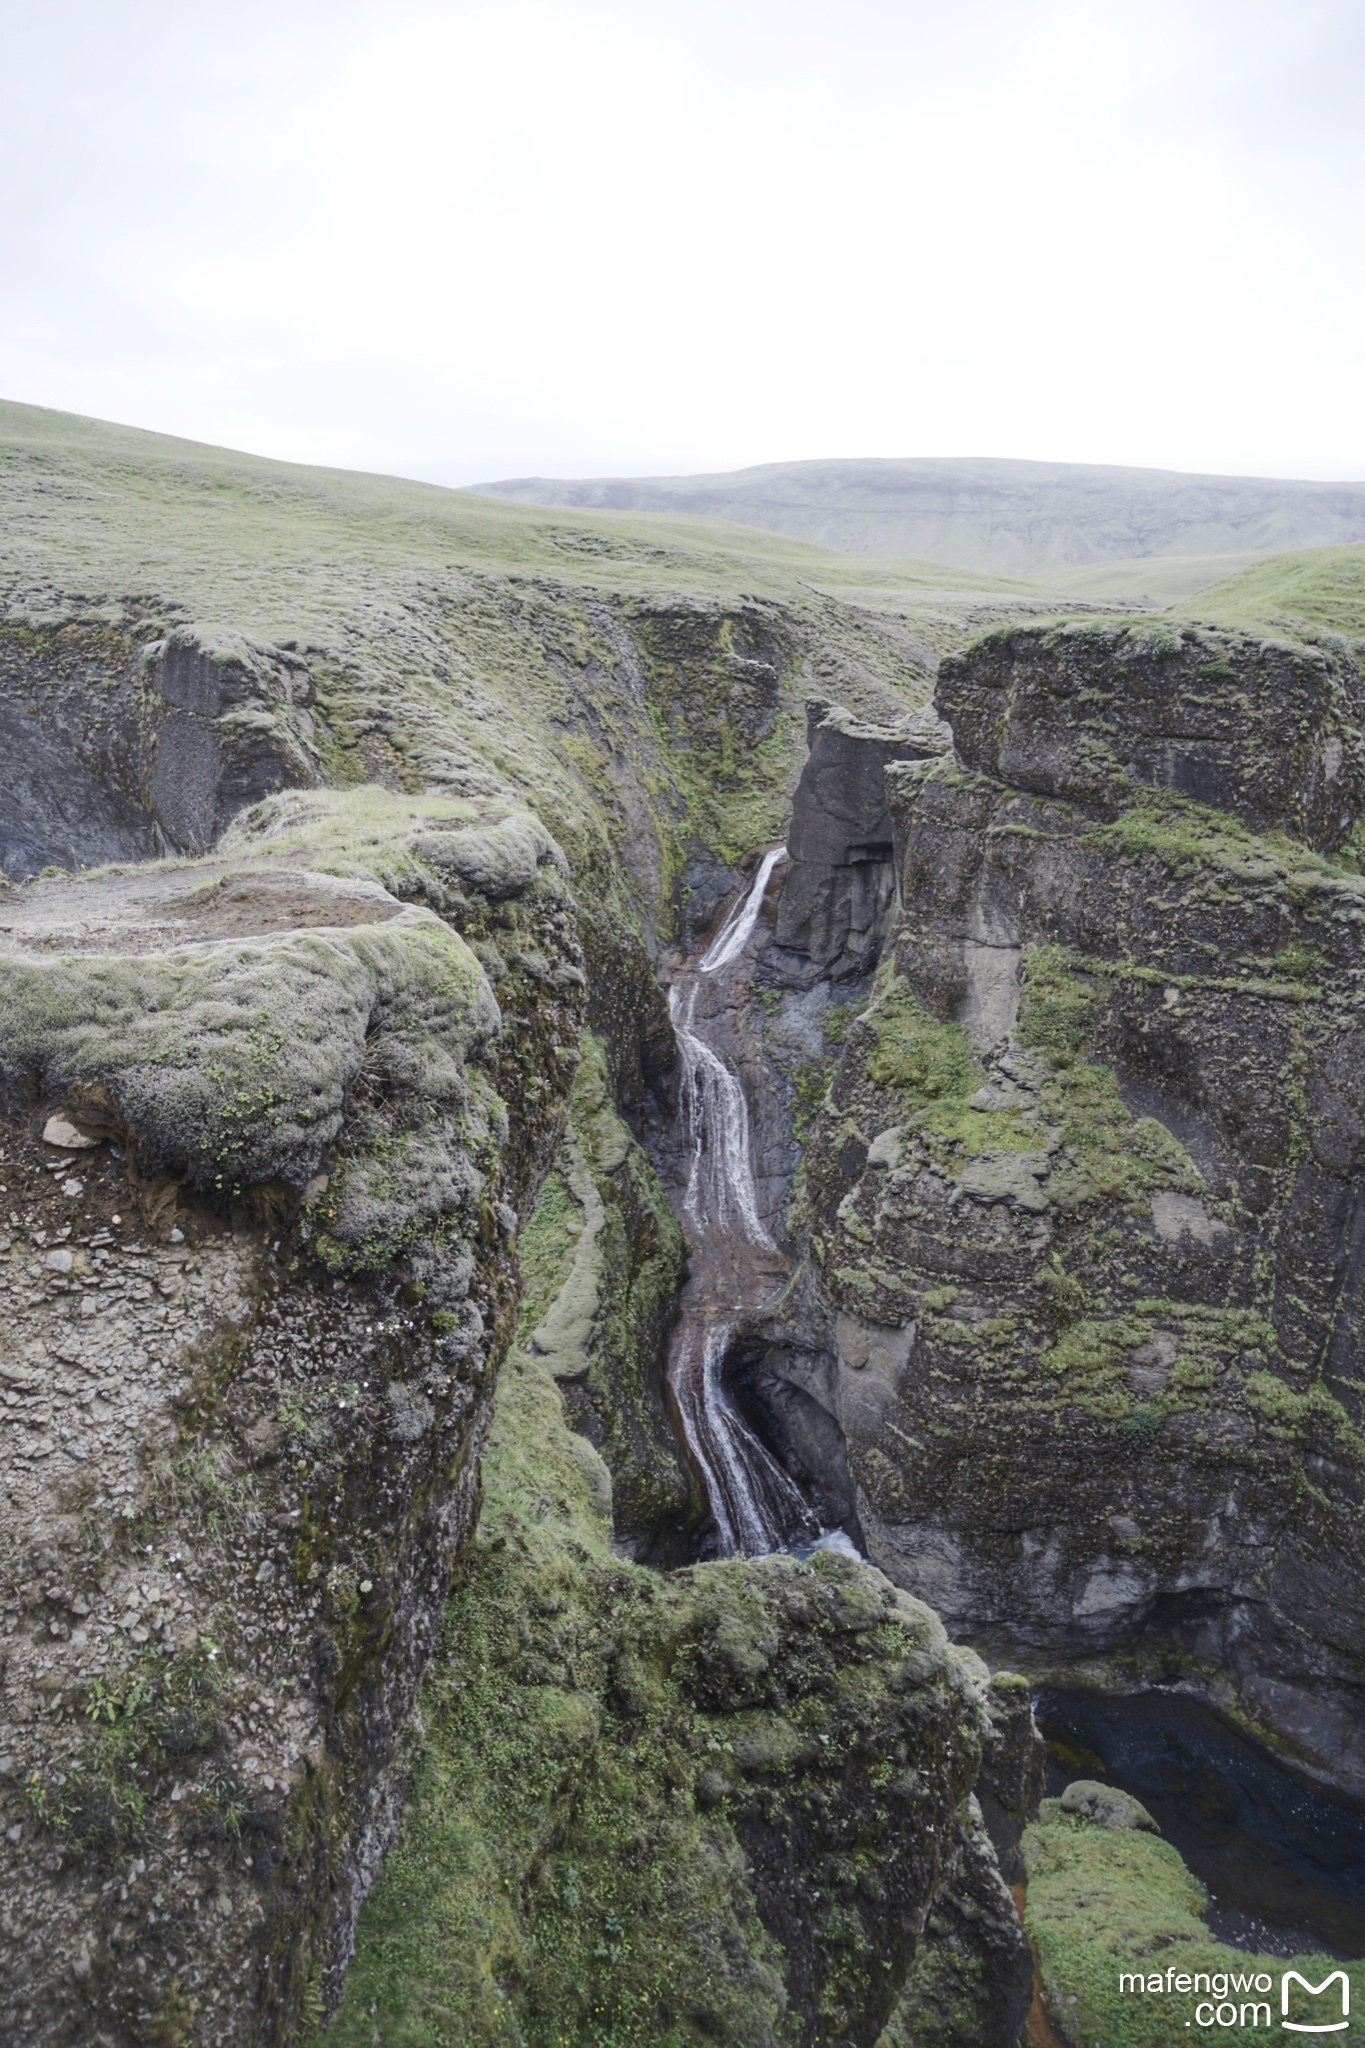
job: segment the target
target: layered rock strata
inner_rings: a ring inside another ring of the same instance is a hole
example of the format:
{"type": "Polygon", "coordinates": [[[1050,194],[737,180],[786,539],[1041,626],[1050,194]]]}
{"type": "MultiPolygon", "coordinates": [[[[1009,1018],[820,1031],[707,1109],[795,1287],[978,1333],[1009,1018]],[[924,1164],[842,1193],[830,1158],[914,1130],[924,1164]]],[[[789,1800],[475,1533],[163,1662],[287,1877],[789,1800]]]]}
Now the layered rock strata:
{"type": "Polygon", "coordinates": [[[1339,1782],[1365,1784],[1361,1582],[1365,1439],[1361,1432],[1359,1211],[1365,887],[1349,854],[1332,859],[1359,810],[1363,679],[1342,653],[1148,626],[1000,633],[944,665],[936,700],[958,743],[956,760],[889,770],[901,914],[810,1139],[798,1212],[811,1257],[780,1309],[750,1333],[749,1373],[780,1437],[782,1409],[816,1419],[784,1440],[797,1465],[837,1425],[852,1506],[874,1561],[943,1614],[951,1630],[1025,1669],[1192,1686],[1339,1782]]]}
{"type": "Polygon", "coordinates": [[[295,652],[252,640],[238,633],[158,620],[143,626],[120,617],[73,620],[54,628],[8,619],[0,628],[0,871],[19,880],[48,867],[77,868],[106,861],[205,851],[238,812],[267,793],[321,781],[312,710],[316,695],[307,665],[295,652]]]}

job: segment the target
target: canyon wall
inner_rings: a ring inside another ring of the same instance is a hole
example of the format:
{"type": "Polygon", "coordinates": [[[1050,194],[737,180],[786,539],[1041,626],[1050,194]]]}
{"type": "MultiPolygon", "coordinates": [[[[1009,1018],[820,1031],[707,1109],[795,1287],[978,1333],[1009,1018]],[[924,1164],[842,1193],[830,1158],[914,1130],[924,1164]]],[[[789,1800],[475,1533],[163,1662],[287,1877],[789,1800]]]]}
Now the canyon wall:
{"type": "MultiPolygon", "coordinates": [[[[713,919],[746,852],[780,835],[801,763],[801,708],[817,688],[837,691],[853,720],[900,720],[925,696],[932,639],[791,582],[460,506],[449,541],[440,493],[291,472],[286,519],[273,466],[188,453],[127,491],[130,436],[106,459],[83,429],[77,453],[45,448],[21,471],[0,568],[0,726],[6,739],[0,898],[0,1274],[4,1281],[0,1709],[0,2028],[27,2048],[274,2048],[317,2036],[337,2008],[360,1906],[392,1850],[400,1921],[422,1937],[392,1979],[380,1886],[338,2028],[368,2040],[408,1996],[458,2012],[457,2038],[556,2040],[566,2010],[591,2030],[605,2006],[686,2039],[873,2041],[905,2018],[913,1971],[941,1934],[978,2036],[1011,2048],[1028,1974],[986,1824],[1008,1853],[1029,1805],[1036,1753],[1026,1709],[920,1605],[850,1558],[647,1569],[686,1559],[701,1503],[669,1428],[659,1367],[682,1251],[658,1178],[634,1131],[667,1104],[674,1049],[655,964],[713,919]]],[[[774,1126],[771,1197],[780,1198],[792,1140],[774,1126]]],[[[890,872],[882,817],[874,832],[880,916],[890,872]]]]}
{"type": "Polygon", "coordinates": [[[1362,677],[1348,653],[1146,623],[1002,631],[943,664],[936,700],[957,744],[954,758],[888,769],[900,909],[875,981],[811,1130],[793,1214],[809,1256],[782,1303],[748,1329],[738,1377],[796,1470],[837,1449],[836,1479],[875,1563],[942,1613],[953,1633],[1030,1673],[1130,1686],[1158,1680],[1199,1691],[1324,1777],[1364,1786],[1360,1574],[1365,1467],[1359,1371],[1360,1005],[1365,888],[1346,840],[1360,805],[1362,677]]]}

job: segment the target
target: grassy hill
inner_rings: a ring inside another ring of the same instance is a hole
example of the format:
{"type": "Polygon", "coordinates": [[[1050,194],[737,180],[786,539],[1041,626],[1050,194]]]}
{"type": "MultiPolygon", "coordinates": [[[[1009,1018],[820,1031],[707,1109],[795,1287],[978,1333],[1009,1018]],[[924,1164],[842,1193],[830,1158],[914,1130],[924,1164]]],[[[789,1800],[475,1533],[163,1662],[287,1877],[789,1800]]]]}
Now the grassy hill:
{"type": "MultiPolygon", "coordinates": [[[[856,554],[888,558],[909,556],[1000,575],[1064,577],[1093,563],[1260,552],[1365,540],[1365,485],[1197,475],[1127,467],[989,459],[832,460],[774,463],[722,474],[687,477],[582,480],[520,479],[479,486],[483,494],[543,506],[700,515],[732,521],[856,554]]],[[[1126,588],[1074,588],[1075,596],[1153,597],[1163,602],[1163,591],[1140,583],[1126,588]]]]}
{"type": "Polygon", "coordinates": [[[1191,608],[1210,622],[1253,627],[1265,625],[1292,632],[1331,633],[1365,641],[1365,544],[1278,554],[1248,566],[1224,580],[1201,591],[1191,608]]]}

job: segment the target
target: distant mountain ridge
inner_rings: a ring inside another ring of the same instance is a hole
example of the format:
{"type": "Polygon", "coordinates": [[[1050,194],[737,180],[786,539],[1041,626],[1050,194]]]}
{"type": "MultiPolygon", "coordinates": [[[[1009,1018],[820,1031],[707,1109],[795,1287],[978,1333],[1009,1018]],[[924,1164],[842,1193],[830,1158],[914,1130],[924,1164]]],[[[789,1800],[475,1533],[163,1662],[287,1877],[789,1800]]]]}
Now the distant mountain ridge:
{"type": "Polygon", "coordinates": [[[1038,576],[1108,560],[1299,549],[1365,540],[1365,485],[1189,474],[1164,470],[990,458],[865,459],[775,462],[727,473],[681,477],[557,480],[534,477],[471,486],[481,494],[537,505],[710,516],[851,553],[893,558],[910,556],[995,574],[1038,576]]]}

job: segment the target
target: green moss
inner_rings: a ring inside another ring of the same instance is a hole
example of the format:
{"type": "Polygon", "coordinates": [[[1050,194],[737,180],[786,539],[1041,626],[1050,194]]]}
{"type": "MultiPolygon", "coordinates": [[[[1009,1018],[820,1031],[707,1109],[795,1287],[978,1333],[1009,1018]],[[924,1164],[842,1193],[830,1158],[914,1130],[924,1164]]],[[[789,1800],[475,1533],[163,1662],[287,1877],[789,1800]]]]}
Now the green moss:
{"type": "Polygon", "coordinates": [[[534,1211],[518,1241],[524,1282],[518,1321],[518,1340],[523,1342],[540,1321],[561,1287],[581,1223],[581,1211],[559,1173],[553,1171],[545,1180],[534,1211]]]}
{"type": "Polygon", "coordinates": [[[1359,1466],[1365,1465],[1365,1438],[1338,1399],[1319,1380],[1305,1389],[1294,1389],[1270,1372],[1258,1369],[1249,1373],[1243,1388],[1248,1405],[1278,1434],[1299,1443],[1321,1434],[1359,1466]]]}
{"type": "Polygon", "coordinates": [[[902,1090],[914,1104],[959,1100],[967,1097],[983,1084],[984,1073],[969,1032],[964,1026],[937,1021],[902,985],[875,1003],[865,1014],[864,1023],[872,1029],[874,1043],[863,1064],[867,1078],[877,1086],[902,1090]]]}
{"type": "Polygon", "coordinates": [[[522,1248],[526,1285],[520,1328],[524,1340],[538,1330],[537,1347],[552,1355],[571,1420],[596,1446],[611,1473],[614,1522],[619,1537],[660,1556],[685,1556],[686,1537],[705,1512],[695,1478],[681,1458],[663,1398],[666,1351],[685,1265],[683,1238],[651,1159],[615,1110],[610,1093],[607,1048],[600,1036],[585,1032],[571,1104],[568,1142],[529,1222],[522,1248]]]}
{"type": "Polygon", "coordinates": [[[1042,1368],[1067,1380],[1070,1391],[1092,1398],[1119,1377],[1126,1354],[1150,1338],[1153,1326],[1137,1316],[1086,1318],[1077,1321],[1041,1357],[1042,1368]]]}
{"type": "Polygon", "coordinates": [[[384,1263],[404,1237],[454,1208],[458,1171],[421,1130],[444,1115],[447,1137],[457,1122],[476,1152],[501,1111],[493,1090],[468,1064],[496,1026],[496,1011],[478,963],[458,936],[429,912],[407,909],[385,924],[307,931],[138,955],[11,956],[0,961],[0,995],[9,1025],[0,1059],[0,1084],[13,1096],[41,1076],[45,1093],[96,1080],[109,1091],[129,1129],[142,1171],[174,1170],[194,1184],[227,1197],[272,1181],[301,1192],[341,1129],[344,1109],[359,1085],[368,1087],[373,1106],[367,1118],[352,1118],[325,1203],[319,1207],[320,1249],[339,1270],[384,1263]]]}
{"type": "Polygon", "coordinates": [[[803,1145],[826,1100],[834,1062],[823,1058],[798,1063],[792,1072],[793,1101],[792,1106],[793,1131],[799,1145],[803,1145]]]}
{"type": "Polygon", "coordinates": [[[825,1014],[823,1033],[825,1045],[839,1050],[845,1044],[850,1028],[866,1008],[867,999],[863,997],[845,1001],[831,1002],[825,1014]]]}
{"type": "Polygon", "coordinates": [[[965,1680],[932,1615],[847,1559],[736,1561],[665,1579],[614,1559],[549,1373],[534,1357],[514,1353],[504,1374],[484,1468],[485,1510],[468,1577],[452,1599],[422,1697],[428,1740],[402,1832],[364,1909],[341,2009],[327,2037],[333,2048],[435,2048],[515,2042],[531,2048],[692,2048],[716,2039],[776,2048],[801,2032],[783,1977],[818,1983],[823,2033],[840,2013],[886,2011],[906,1957],[903,1916],[853,1901],[858,1880],[947,1827],[956,1779],[969,1783],[974,1751],[937,1748],[964,1739],[965,1680]],[[776,1850],[764,1883],[783,1892],[803,1964],[797,1973],[759,1917],[756,1872],[736,1824],[746,1816],[803,1844],[776,1850]],[[895,1759],[907,1692],[924,1685],[909,1778],[895,1759]],[[941,1802],[912,1814],[899,1801],[941,1802]]]}
{"type": "MultiPolygon", "coordinates": [[[[1170,2048],[1189,2033],[1200,1999],[1237,2007],[1239,2041],[1281,2041],[1279,1990],[1284,1961],[1222,1946],[1211,1937],[1205,1923],[1207,1896],[1170,1844],[1148,1833],[1070,1821],[1048,1800],[1040,1822],[1027,1830],[1024,1847],[1028,1872],[1026,1925],[1037,1947],[1047,2007],[1069,2043],[1102,2042],[1105,2048],[1170,2048]],[[1175,1975],[1210,1979],[1198,1992],[1146,1992],[1147,1976],[1164,1978],[1168,1969],[1175,1975]],[[1258,1974],[1270,1980],[1271,1992],[1232,1986],[1258,1974]],[[1120,1989],[1121,1975],[1143,1975],[1144,1990],[1120,1989]],[[1242,2002],[1262,2007],[1240,2025],[1242,2002]]],[[[1321,1955],[1296,1958],[1293,1965],[1317,1984],[1341,1965],[1321,1955]]],[[[1354,2025],[1340,2040],[1359,2041],[1365,2037],[1354,2025]]]]}
{"type": "Polygon", "coordinates": [[[1257,834],[1232,815],[1171,791],[1142,788],[1117,820],[1084,833],[1083,842],[1112,851],[1125,861],[1151,860],[1173,877],[1187,878],[1208,870],[1220,870],[1236,882],[1260,885],[1275,883],[1312,887],[1343,875],[1341,863],[1311,850],[1279,829],[1257,834]]]}
{"type": "Polygon", "coordinates": [[[1022,960],[1022,982],[1016,1035],[1022,1045],[1038,1048],[1054,1055],[1074,1054],[1085,1044],[1096,1008],[1093,987],[1075,971],[1070,954],[1056,944],[1025,947],[1022,960]]]}
{"type": "Polygon", "coordinates": [[[1077,1061],[1056,1072],[1042,1090],[1044,1112],[1062,1137],[1063,1161],[1053,1170],[1053,1194],[1062,1207],[1073,1208],[1100,1201],[1121,1203],[1136,1215],[1146,1215],[1152,1194],[1164,1190],[1205,1193],[1204,1181],[1185,1149],[1165,1127],[1154,1119],[1132,1117],[1122,1100],[1111,1068],[1077,1061]]]}
{"type": "Polygon", "coordinates": [[[1275,974],[1289,980],[1307,983],[1317,980],[1327,963],[1321,948],[1309,941],[1299,938],[1282,945],[1273,956],[1272,970],[1275,974]]]}

